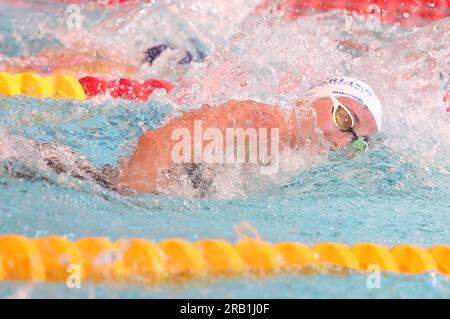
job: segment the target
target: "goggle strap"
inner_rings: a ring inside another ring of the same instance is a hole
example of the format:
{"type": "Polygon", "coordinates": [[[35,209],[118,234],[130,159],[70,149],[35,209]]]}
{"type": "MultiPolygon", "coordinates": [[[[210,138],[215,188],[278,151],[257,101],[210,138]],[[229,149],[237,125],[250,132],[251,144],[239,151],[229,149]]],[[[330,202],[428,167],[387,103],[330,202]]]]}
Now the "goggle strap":
{"type": "Polygon", "coordinates": [[[350,110],[337,99],[334,95],[330,95],[330,98],[332,102],[333,106],[333,114],[332,119],[334,124],[340,129],[336,119],[336,113],[339,107],[342,107],[345,111],[350,117],[351,121],[351,128],[353,128],[355,122],[352,114],[350,110]]]}

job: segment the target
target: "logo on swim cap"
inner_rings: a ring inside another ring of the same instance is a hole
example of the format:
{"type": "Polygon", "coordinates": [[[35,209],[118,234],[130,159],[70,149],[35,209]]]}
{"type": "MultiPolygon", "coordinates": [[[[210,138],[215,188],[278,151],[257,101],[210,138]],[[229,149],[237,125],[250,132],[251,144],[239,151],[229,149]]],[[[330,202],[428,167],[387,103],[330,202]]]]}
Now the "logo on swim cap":
{"type": "Polygon", "coordinates": [[[354,99],[367,107],[373,116],[377,125],[378,132],[381,130],[382,118],[382,108],[381,103],[377,96],[367,83],[352,77],[339,77],[335,78],[332,78],[325,81],[321,84],[312,88],[306,93],[305,97],[309,99],[313,99],[326,98],[332,95],[349,97],[354,99]]]}

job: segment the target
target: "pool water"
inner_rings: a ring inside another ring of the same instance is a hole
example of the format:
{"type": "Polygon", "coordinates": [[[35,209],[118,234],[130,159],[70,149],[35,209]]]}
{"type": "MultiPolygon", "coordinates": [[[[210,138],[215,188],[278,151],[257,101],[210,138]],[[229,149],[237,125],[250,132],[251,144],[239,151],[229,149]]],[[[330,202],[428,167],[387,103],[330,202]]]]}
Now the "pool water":
{"type": "MultiPolygon", "coordinates": [[[[126,38],[127,32],[136,36],[129,44],[131,56],[142,51],[142,40],[146,35],[150,44],[164,40],[170,35],[154,32],[143,17],[151,17],[173,33],[171,41],[187,48],[195,44],[210,55],[206,60],[175,71],[184,74],[180,86],[169,95],[159,91],[149,102],[140,103],[103,97],[84,102],[38,99],[28,97],[0,98],[0,125],[13,133],[38,141],[64,144],[83,154],[97,166],[109,164],[115,167],[119,157],[128,155],[144,127],[155,128],[179,111],[208,103],[215,104],[231,98],[252,98],[288,107],[293,98],[312,83],[326,77],[346,73],[373,83],[384,104],[384,128],[368,151],[349,158],[347,151],[330,153],[315,160],[294,156],[286,161],[300,161],[304,165],[296,172],[264,184],[252,185],[252,181],[243,175],[237,184],[223,185],[222,194],[200,198],[185,195],[183,190],[170,190],[166,194],[125,196],[104,189],[98,185],[37,169],[35,178],[29,180],[0,175],[0,233],[13,233],[33,237],[54,234],[64,235],[73,240],[88,236],[105,236],[114,239],[126,237],[143,237],[155,242],[168,238],[178,237],[190,240],[221,237],[235,243],[240,238],[235,226],[246,222],[251,224],[263,239],[272,242],[289,240],[311,244],[326,241],[347,243],[376,242],[390,246],[399,243],[411,243],[426,246],[450,243],[450,116],[446,113],[442,102],[450,69],[450,18],[410,31],[387,25],[378,33],[369,32],[363,23],[354,26],[359,32],[350,35],[343,30],[341,12],[315,14],[298,21],[285,21],[273,16],[254,16],[249,14],[253,3],[239,4],[244,9],[238,10],[230,4],[219,12],[233,17],[216,27],[212,23],[219,13],[194,2],[200,9],[186,8],[176,1],[131,9],[134,15],[105,10],[85,9],[89,20],[83,32],[92,31],[104,45],[126,38]],[[372,45],[368,52],[340,47],[334,40],[344,38],[355,40],[356,35],[359,42],[372,45]],[[293,73],[302,74],[301,80],[291,83],[293,73]],[[206,12],[201,19],[192,19],[198,10],[206,12]],[[114,25],[111,21],[119,16],[121,24],[114,25]]],[[[153,287],[138,285],[98,285],[83,283],[82,289],[69,289],[63,284],[40,284],[0,282],[0,297],[65,297],[86,298],[173,297],[302,298],[352,297],[377,298],[450,298],[450,278],[435,272],[421,275],[383,275],[380,289],[368,289],[366,274],[335,275],[324,273],[312,275],[280,275],[263,278],[248,277],[244,278],[196,280],[180,284],[166,284],[153,287]]],[[[54,6],[47,11],[32,7],[17,9],[6,3],[0,3],[0,60],[23,54],[31,54],[56,43],[62,46],[69,36],[55,26],[60,24],[65,7],[54,6]],[[23,24],[25,20],[37,22],[41,28],[23,24]]],[[[141,76],[158,76],[158,70],[143,69],[141,76]]]]}

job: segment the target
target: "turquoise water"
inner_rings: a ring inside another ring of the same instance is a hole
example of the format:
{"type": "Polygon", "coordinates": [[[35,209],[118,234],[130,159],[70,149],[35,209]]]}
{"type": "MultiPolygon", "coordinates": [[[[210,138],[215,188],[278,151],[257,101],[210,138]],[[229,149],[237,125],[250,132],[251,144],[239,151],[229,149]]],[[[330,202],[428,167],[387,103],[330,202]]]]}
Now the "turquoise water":
{"type": "MultiPolygon", "coordinates": [[[[342,242],[348,244],[359,242],[376,242],[388,245],[411,243],[427,246],[450,243],[450,164],[445,158],[450,145],[444,139],[437,150],[427,143],[436,136],[420,129],[409,114],[400,115],[393,111],[395,123],[386,121],[386,130],[369,151],[348,159],[345,152],[329,154],[291,176],[229,198],[214,197],[201,199],[177,195],[147,195],[125,196],[103,189],[97,185],[39,170],[33,181],[0,175],[0,233],[15,233],[33,237],[54,234],[64,235],[73,240],[87,236],[106,236],[112,239],[127,237],[144,237],[156,242],[167,238],[178,237],[193,240],[215,237],[224,238],[233,242],[240,238],[234,227],[246,221],[256,228],[262,238],[271,242],[290,240],[312,244],[324,241],[342,242]],[[424,134],[424,141],[400,133],[414,130],[424,134]],[[429,160],[433,148],[435,160],[429,160]],[[399,129],[398,120],[404,126],[399,129]]],[[[82,289],[68,289],[65,285],[0,282],[0,297],[160,297],[164,298],[181,297],[275,297],[296,298],[300,297],[433,298],[450,298],[450,278],[434,273],[415,276],[389,274],[382,277],[380,289],[369,289],[366,284],[367,275],[358,273],[345,276],[318,274],[312,276],[282,275],[260,279],[254,278],[216,279],[153,287],[83,284],[82,289]]],[[[141,132],[140,126],[157,127],[168,117],[176,112],[177,105],[164,97],[144,104],[106,98],[87,102],[59,101],[26,97],[4,98],[0,100],[0,126],[6,127],[13,133],[38,141],[64,144],[84,154],[96,165],[116,165],[118,157],[127,155],[141,132]]],[[[436,132],[447,132],[445,114],[437,115],[430,111],[421,123],[428,128],[436,125],[436,132]],[[444,119],[431,123],[438,115],[444,119]]],[[[13,50],[15,39],[0,40],[1,53],[10,55],[19,54],[17,47],[13,50]]],[[[12,24],[5,23],[3,9],[0,14],[3,25],[0,29],[2,36],[12,24]]],[[[54,41],[46,38],[38,41],[42,46],[54,41]]],[[[389,104],[387,110],[395,110],[396,105],[389,104]]],[[[404,92],[404,100],[411,94],[404,92]]]]}

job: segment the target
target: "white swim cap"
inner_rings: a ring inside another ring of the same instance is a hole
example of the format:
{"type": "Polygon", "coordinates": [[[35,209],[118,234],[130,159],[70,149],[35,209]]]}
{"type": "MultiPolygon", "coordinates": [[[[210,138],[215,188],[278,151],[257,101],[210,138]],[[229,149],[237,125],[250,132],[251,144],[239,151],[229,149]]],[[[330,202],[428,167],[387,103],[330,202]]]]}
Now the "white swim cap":
{"type": "Polygon", "coordinates": [[[380,131],[382,126],[382,107],[379,99],[367,83],[352,77],[339,77],[330,79],[317,86],[313,87],[306,92],[305,98],[310,99],[326,98],[332,95],[350,97],[367,107],[373,116],[377,125],[378,132],[380,131]]]}

